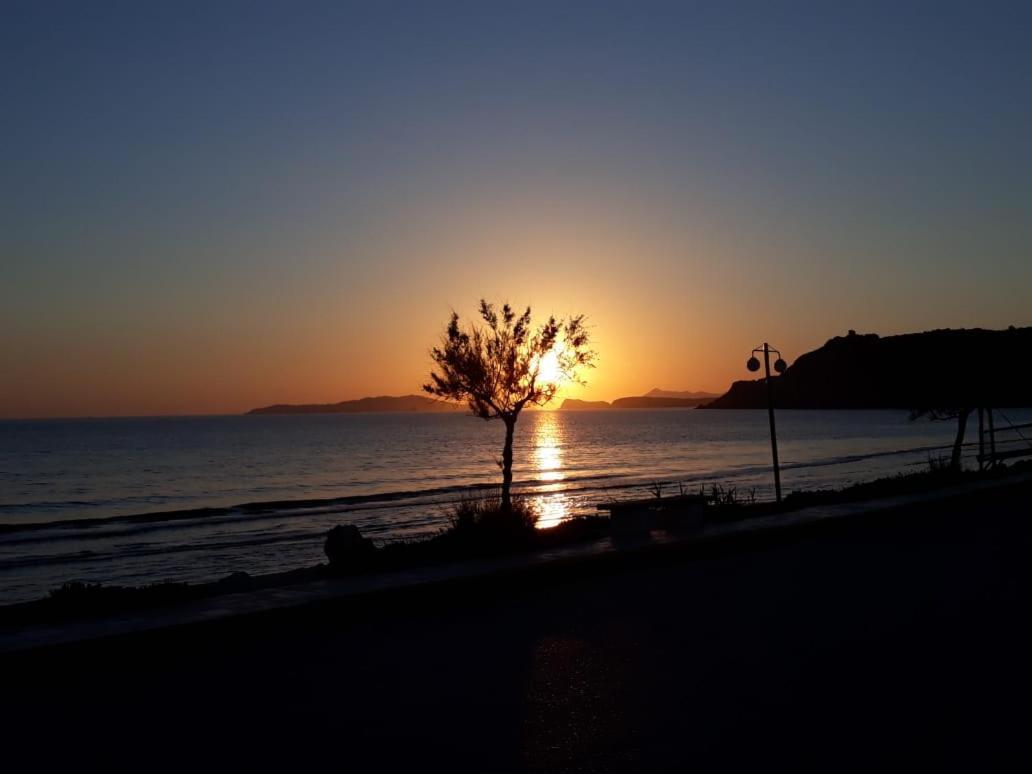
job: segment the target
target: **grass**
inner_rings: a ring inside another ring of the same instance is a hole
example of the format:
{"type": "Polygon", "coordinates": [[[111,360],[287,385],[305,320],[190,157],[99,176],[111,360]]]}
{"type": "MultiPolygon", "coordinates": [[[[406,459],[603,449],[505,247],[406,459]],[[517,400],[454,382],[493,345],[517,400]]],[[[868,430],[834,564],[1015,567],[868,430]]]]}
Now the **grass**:
{"type": "Polygon", "coordinates": [[[916,494],[972,481],[993,479],[1016,473],[1032,471],[1032,461],[1026,460],[992,470],[954,470],[946,459],[929,457],[927,470],[900,474],[855,484],[836,490],[820,490],[793,492],[784,499],[784,506],[790,510],[817,504],[834,503],[916,494]]]}
{"type": "Polygon", "coordinates": [[[733,521],[791,511],[815,505],[852,502],[922,493],[976,480],[990,480],[1011,474],[1032,471],[1032,460],[1023,460],[991,470],[957,470],[951,467],[949,458],[929,456],[926,469],[913,472],[901,473],[836,489],[795,491],[786,495],[780,504],[772,501],[756,502],[755,489],[742,493],[734,487],[715,484],[708,488],[700,488],[698,493],[706,497],[709,504],[708,520],[712,522],[733,521]]]}
{"type": "Polygon", "coordinates": [[[737,487],[725,487],[714,483],[707,494],[704,488],[700,488],[699,494],[707,498],[707,502],[719,509],[723,508],[756,505],[756,489],[751,487],[746,494],[740,494],[737,487]]]}

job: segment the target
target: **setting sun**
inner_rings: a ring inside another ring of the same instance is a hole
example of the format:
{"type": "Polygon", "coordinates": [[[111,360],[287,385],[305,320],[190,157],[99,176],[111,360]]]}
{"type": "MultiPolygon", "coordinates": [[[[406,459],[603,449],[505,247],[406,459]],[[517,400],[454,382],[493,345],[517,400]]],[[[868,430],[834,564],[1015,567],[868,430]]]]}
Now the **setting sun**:
{"type": "Polygon", "coordinates": [[[559,361],[559,357],[554,349],[545,354],[541,359],[538,366],[538,372],[539,380],[545,384],[557,384],[563,380],[563,376],[559,361]]]}

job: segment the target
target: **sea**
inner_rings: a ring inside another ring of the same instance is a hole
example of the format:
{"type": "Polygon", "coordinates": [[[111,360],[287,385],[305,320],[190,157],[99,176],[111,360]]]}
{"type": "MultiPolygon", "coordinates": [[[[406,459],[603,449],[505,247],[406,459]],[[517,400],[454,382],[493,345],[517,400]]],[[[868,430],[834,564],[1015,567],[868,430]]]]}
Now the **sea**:
{"type": "MultiPolygon", "coordinates": [[[[35,599],[68,581],[131,585],[169,581],[208,582],[236,572],[272,573],[320,563],[325,533],[336,524],[353,524],[378,543],[427,537],[448,524],[449,508],[462,498],[493,492],[497,486],[504,429],[499,423],[453,413],[221,416],[0,421],[0,605],[35,599]]],[[[518,420],[515,443],[515,487],[538,505],[541,528],[596,510],[602,501],[649,496],[658,488],[666,495],[716,486],[735,488],[739,499],[767,500],[773,497],[768,419],[765,410],[671,410],[527,411],[518,420]]],[[[949,453],[955,422],[910,421],[906,411],[778,411],[777,425],[784,492],[829,488],[922,469],[949,453]]],[[[976,423],[971,420],[966,464],[974,465],[976,423]]],[[[1032,421],[1032,411],[1012,411],[1007,418],[1016,423],[1032,421]]]]}

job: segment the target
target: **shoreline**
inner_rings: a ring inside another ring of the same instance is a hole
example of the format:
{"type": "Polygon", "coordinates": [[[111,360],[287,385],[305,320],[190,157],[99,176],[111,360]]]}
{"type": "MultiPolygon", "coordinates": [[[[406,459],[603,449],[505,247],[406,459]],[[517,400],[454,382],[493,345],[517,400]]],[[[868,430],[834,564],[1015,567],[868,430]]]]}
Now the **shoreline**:
{"type": "Polygon", "coordinates": [[[691,556],[694,552],[735,551],[759,540],[777,539],[832,523],[850,522],[885,512],[912,509],[977,495],[1020,490],[1032,493],[1032,473],[1025,469],[927,490],[859,500],[841,499],[842,492],[810,493],[827,498],[824,502],[739,518],[694,532],[656,530],[629,536],[602,535],[592,540],[573,541],[541,550],[481,556],[442,562],[423,562],[379,572],[338,575],[322,564],[265,576],[227,577],[217,582],[192,586],[190,598],[132,607],[102,615],[33,620],[32,611],[45,604],[47,599],[0,607],[0,653],[71,643],[90,639],[123,636],[244,617],[273,615],[290,610],[397,594],[428,587],[482,583],[499,576],[572,571],[672,552],[691,556]]]}
{"type": "MultiPolygon", "coordinates": [[[[234,504],[163,510],[105,516],[33,521],[0,522],[0,536],[26,532],[49,530],[86,530],[113,525],[141,525],[230,516],[266,515],[273,512],[287,516],[319,513],[322,509],[383,503],[386,507],[400,501],[411,500],[417,505],[420,498],[495,490],[499,487],[496,481],[414,489],[406,489],[338,496],[246,501],[234,504]]],[[[681,483],[688,485],[718,483],[736,476],[765,473],[770,466],[757,465],[756,470],[740,469],[733,471],[722,469],[690,476],[666,476],[655,478],[645,473],[625,474],[611,473],[575,476],[562,480],[567,484],[586,484],[582,486],[567,486],[563,492],[574,492],[598,489],[617,490],[644,488],[656,483],[666,486],[681,483]],[[592,485],[590,484],[619,478],[621,483],[592,485]]],[[[936,444],[848,455],[812,461],[781,464],[781,470],[802,470],[861,462],[865,460],[949,450],[951,444],[936,444]]],[[[528,479],[515,484],[520,489],[555,485],[551,479],[528,479]]],[[[966,442],[963,447],[970,450],[977,446],[977,442],[966,442]]],[[[530,496],[552,493],[529,491],[530,496]]]]}

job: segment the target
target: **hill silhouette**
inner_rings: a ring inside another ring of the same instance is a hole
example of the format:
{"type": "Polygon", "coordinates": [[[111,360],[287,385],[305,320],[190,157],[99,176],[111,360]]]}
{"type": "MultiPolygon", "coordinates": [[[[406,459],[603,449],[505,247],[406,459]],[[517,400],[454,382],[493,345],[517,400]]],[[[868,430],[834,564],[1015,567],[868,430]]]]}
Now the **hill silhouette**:
{"type": "MultiPolygon", "coordinates": [[[[775,401],[778,408],[823,409],[847,409],[996,406],[1001,407],[1032,406],[1032,385],[1029,352],[1032,348],[1032,328],[1010,328],[1006,330],[948,329],[883,337],[873,334],[857,335],[853,330],[846,336],[832,338],[820,348],[800,356],[775,382],[775,401]]],[[[724,396],[705,404],[701,408],[726,409],[767,407],[763,379],[736,381],[724,396]]]]}
{"type": "Polygon", "coordinates": [[[330,404],[278,404],[250,410],[246,414],[298,414],[396,412],[451,412],[467,410],[465,405],[454,404],[417,395],[403,396],[376,396],[330,404]]]}
{"type": "Polygon", "coordinates": [[[702,391],[677,391],[665,390],[658,388],[654,388],[644,395],[644,397],[653,398],[697,399],[711,399],[719,397],[719,394],[702,391]]]}
{"type": "Polygon", "coordinates": [[[590,401],[575,399],[565,399],[561,405],[560,410],[570,411],[573,410],[591,410],[608,409],[611,407],[608,401],[590,401]]]}
{"type": "Polygon", "coordinates": [[[615,409],[644,408],[654,409],[659,408],[694,408],[707,401],[709,397],[697,398],[682,398],[637,396],[615,399],[610,406],[615,409]]]}
{"type": "Polygon", "coordinates": [[[694,408],[707,401],[712,396],[708,395],[704,397],[686,398],[638,396],[619,398],[610,403],[603,401],[587,401],[575,399],[565,399],[559,409],[566,411],[612,409],[646,409],[669,408],[694,408]]]}

